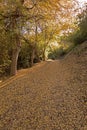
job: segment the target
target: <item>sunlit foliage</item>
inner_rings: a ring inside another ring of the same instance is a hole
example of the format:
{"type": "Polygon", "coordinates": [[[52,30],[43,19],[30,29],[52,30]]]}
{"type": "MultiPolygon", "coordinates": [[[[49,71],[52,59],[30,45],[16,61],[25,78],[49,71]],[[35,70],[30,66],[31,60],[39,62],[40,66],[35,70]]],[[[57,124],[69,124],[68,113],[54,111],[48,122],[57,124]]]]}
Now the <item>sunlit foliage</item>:
{"type": "MultiPolygon", "coordinates": [[[[3,42],[5,40],[4,45],[8,48],[4,49],[6,50],[7,57],[9,57],[11,62],[11,75],[12,75],[16,74],[18,57],[19,57],[19,52],[20,52],[22,47],[23,47],[22,51],[26,50],[24,46],[24,42],[26,44],[27,42],[29,53],[23,53],[23,55],[24,55],[22,60],[24,60],[24,57],[29,56],[30,58],[28,61],[31,66],[32,66],[35,59],[38,61],[41,59],[45,60],[45,53],[50,43],[56,40],[57,42],[59,38],[59,37],[65,33],[71,29],[69,28],[73,28],[73,24],[76,10],[77,6],[77,4],[76,0],[73,1],[73,0],[48,0],[49,1],[43,0],[2,0],[0,4],[0,29],[1,32],[4,32],[3,36],[0,36],[3,42]],[[8,43],[8,47],[7,45],[8,43]]],[[[20,56],[21,58],[22,56],[22,52],[20,56]]]]}

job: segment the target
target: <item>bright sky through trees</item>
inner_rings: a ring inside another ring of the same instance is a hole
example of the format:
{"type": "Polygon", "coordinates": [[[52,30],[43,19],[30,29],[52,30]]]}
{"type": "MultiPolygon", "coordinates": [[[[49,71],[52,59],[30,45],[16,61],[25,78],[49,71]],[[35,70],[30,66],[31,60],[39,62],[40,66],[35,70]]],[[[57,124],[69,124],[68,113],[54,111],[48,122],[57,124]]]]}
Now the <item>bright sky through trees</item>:
{"type": "Polygon", "coordinates": [[[81,7],[82,5],[83,7],[83,4],[87,2],[87,0],[78,0],[78,1],[81,7]]]}

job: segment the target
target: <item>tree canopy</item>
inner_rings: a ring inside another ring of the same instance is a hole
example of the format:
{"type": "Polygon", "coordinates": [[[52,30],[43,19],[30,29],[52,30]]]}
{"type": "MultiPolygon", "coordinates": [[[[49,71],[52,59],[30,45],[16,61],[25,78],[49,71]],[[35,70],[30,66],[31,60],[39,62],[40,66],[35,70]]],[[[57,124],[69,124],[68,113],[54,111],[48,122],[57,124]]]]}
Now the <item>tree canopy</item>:
{"type": "MultiPolygon", "coordinates": [[[[7,69],[12,74],[10,75],[15,75],[17,70],[17,66],[19,68],[32,66],[34,62],[38,62],[41,60],[46,60],[46,51],[50,52],[49,51],[49,49],[51,44],[56,42],[56,43],[60,41],[60,37],[65,35],[74,30],[76,26],[75,26],[74,22],[76,21],[76,14],[77,16],[79,10],[77,10],[78,4],[76,0],[48,0],[14,0],[2,0],[0,4],[0,57],[2,59],[0,62],[1,69],[3,65],[4,67],[4,73],[7,69]]],[[[83,28],[85,28],[86,24],[86,15],[85,15],[87,12],[84,11],[80,14],[82,15],[80,20],[79,23],[80,28],[82,31],[83,34],[84,32],[83,28]]]]}

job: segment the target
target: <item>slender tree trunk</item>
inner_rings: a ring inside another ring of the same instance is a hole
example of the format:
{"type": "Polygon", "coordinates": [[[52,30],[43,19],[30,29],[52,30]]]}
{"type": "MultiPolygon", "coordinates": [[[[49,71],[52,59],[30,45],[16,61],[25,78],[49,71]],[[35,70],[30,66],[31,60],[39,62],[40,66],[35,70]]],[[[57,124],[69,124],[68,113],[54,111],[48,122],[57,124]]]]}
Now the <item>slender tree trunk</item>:
{"type": "Polygon", "coordinates": [[[35,53],[37,61],[38,62],[40,62],[40,59],[38,51],[37,46],[35,46],[35,53]]]}
{"type": "Polygon", "coordinates": [[[45,50],[46,52],[46,47],[44,47],[43,52],[43,61],[47,60],[46,59],[45,50]]]}
{"type": "Polygon", "coordinates": [[[46,59],[45,52],[43,52],[43,61],[47,60],[46,59]]]}
{"type": "Polygon", "coordinates": [[[38,36],[37,38],[38,34],[38,30],[37,21],[35,20],[36,27],[35,30],[35,55],[37,59],[38,62],[40,62],[40,58],[39,57],[37,45],[38,41],[38,36]]]}
{"type": "Polygon", "coordinates": [[[30,64],[31,68],[33,66],[34,62],[35,50],[35,48],[33,48],[32,51],[30,64]]]}
{"type": "Polygon", "coordinates": [[[12,50],[12,58],[11,62],[12,60],[11,65],[11,71],[10,72],[11,76],[16,75],[17,71],[17,63],[19,54],[21,47],[20,40],[19,36],[16,36],[16,45],[15,46],[12,50]]]}
{"type": "Polygon", "coordinates": [[[18,57],[20,50],[20,48],[15,48],[17,49],[13,49],[12,52],[12,56],[11,69],[11,76],[14,75],[16,75],[17,71],[17,65],[18,57]]]}

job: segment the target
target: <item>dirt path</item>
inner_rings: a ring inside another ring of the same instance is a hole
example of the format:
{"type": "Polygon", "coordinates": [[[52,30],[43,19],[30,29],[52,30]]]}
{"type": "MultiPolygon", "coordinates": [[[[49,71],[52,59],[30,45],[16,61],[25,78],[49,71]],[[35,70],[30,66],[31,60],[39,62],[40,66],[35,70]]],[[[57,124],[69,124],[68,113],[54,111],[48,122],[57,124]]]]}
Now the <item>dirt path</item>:
{"type": "Polygon", "coordinates": [[[35,67],[31,69],[27,69],[26,71],[22,72],[21,72],[15,77],[14,77],[1,86],[0,91],[0,130],[87,130],[87,77],[87,67],[86,69],[87,61],[87,51],[86,51],[80,55],[69,56],[62,60],[50,61],[40,64],[35,67]]]}

